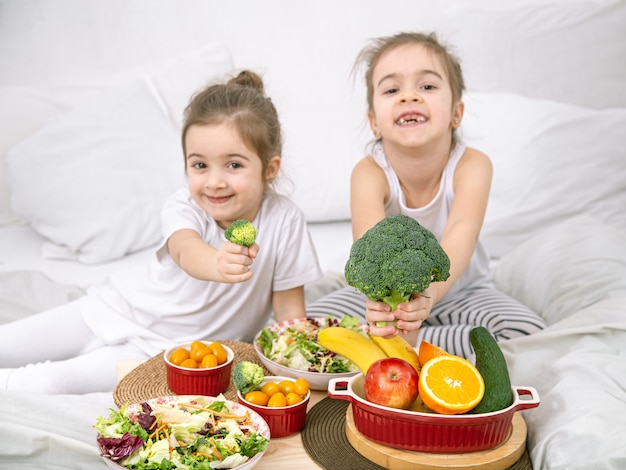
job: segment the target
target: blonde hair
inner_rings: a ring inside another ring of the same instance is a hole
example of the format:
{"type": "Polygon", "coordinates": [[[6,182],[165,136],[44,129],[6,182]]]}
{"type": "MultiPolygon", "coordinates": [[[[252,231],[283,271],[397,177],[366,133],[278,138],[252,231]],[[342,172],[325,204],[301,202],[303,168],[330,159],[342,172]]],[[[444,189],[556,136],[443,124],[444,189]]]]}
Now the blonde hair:
{"type": "Polygon", "coordinates": [[[270,158],[282,155],[282,136],[280,124],[277,112],[271,100],[265,96],[263,82],[260,76],[250,70],[243,70],[237,75],[231,78],[225,83],[211,85],[196,94],[185,109],[182,133],[182,145],[184,156],[186,155],[185,137],[189,128],[194,125],[217,125],[229,122],[234,125],[244,143],[260,157],[262,161],[264,175],[270,158]]]}

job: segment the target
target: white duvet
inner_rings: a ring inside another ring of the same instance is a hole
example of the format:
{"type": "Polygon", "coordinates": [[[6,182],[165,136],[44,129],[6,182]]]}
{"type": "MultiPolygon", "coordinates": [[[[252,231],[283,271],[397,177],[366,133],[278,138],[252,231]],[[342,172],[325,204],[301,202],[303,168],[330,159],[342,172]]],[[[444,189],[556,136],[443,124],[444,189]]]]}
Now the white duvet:
{"type": "MultiPolygon", "coordinates": [[[[501,343],[515,385],[529,385],[537,388],[541,401],[540,407],[522,412],[528,426],[528,446],[535,469],[625,469],[626,462],[626,234],[586,217],[570,220],[540,233],[502,258],[496,268],[495,277],[498,286],[542,313],[550,326],[538,334],[501,343]]],[[[95,432],[92,427],[96,417],[115,407],[111,394],[106,393],[77,396],[48,396],[0,391],[0,468],[63,469],[105,468],[95,445],[95,432]]]]}
{"type": "Polygon", "coordinates": [[[542,314],[550,326],[538,334],[501,343],[510,367],[512,381],[518,385],[532,385],[538,390],[541,400],[540,407],[522,412],[528,426],[528,444],[534,469],[626,469],[626,234],[588,217],[579,217],[565,222],[534,237],[503,258],[496,269],[496,282],[501,288],[542,314]]]}

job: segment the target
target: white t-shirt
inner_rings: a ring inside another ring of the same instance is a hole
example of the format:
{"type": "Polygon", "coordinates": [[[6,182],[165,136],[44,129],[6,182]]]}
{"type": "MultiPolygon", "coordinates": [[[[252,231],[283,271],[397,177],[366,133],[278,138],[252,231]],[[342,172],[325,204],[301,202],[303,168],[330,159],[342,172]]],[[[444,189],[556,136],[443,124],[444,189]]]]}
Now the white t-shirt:
{"type": "MultiPolygon", "coordinates": [[[[416,220],[424,227],[433,232],[437,240],[441,240],[454,198],[454,191],[453,178],[458,163],[465,152],[466,146],[460,143],[453,148],[442,175],[440,184],[437,194],[427,205],[417,208],[411,208],[407,206],[405,196],[401,189],[399,180],[395,172],[389,163],[381,144],[377,143],[372,150],[372,156],[375,162],[379,165],[386,175],[390,190],[390,196],[385,206],[386,215],[399,214],[404,214],[416,220]]],[[[468,265],[461,276],[445,295],[444,299],[451,297],[455,293],[467,286],[485,283],[490,279],[489,259],[488,254],[479,240],[468,265]]]]}
{"type": "Polygon", "coordinates": [[[135,344],[148,354],[155,354],[175,343],[205,338],[216,340],[224,339],[250,341],[266,324],[272,312],[272,292],[290,289],[318,279],[322,274],[312,240],[308,231],[303,213],[291,200],[272,191],[268,192],[253,223],[257,230],[258,255],[251,267],[254,274],[248,282],[231,284],[203,281],[191,278],[174,262],[167,248],[166,241],[175,231],[186,228],[196,230],[207,243],[217,248],[225,241],[224,232],[192,199],[186,187],[175,192],[167,201],[162,212],[163,241],[157,249],[155,258],[139,271],[113,273],[105,284],[92,289],[81,305],[85,320],[98,336],[109,344],[127,341],[135,344]]]}

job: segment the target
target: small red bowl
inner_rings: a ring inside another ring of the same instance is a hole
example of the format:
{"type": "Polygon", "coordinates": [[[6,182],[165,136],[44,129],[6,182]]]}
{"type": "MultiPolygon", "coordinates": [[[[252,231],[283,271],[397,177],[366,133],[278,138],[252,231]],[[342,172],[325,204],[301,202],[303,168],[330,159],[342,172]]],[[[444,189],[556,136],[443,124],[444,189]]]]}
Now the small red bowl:
{"type": "MultiPolygon", "coordinates": [[[[227,353],[227,360],[222,364],[212,368],[193,369],[180,367],[170,362],[169,358],[174,351],[181,347],[189,349],[192,343],[190,342],[177,345],[165,351],[163,356],[166,368],[167,378],[167,383],[170,390],[178,395],[195,395],[215,396],[224,392],[228,389],[230,382],[232,365],[234,358],[234,352],[228,347],[222,344],[227,353]]],[[[204,343],[209,345],[213,342],[209,341],[204,343]]]]}
{"type": "MultiPolygon", "coordinates": [[[[310,398],[311,392],[309,391],[302,401],[294,405],[283,407],[269,407],[256,405],[246,401],[238,389],[237,394],[239,402],[257,413],[268,423],[272,438],[284,437],[300,431],[305,426],[307,409],[310,398]]],[[[284,380],[295,382],[294,378],[279,376],[266,376],[263,381],[262,385],[268,382],[274,382],[278,383],[284,380]]]]}
{"type": "Polygon", "coordinates": [[[492,413],[448,415],[397,409],[379,405],[366,400],[363,389],[364,375],[361,373],[349,379],[331,379],[328,390],[329,397],[351,402],[353,415],[356,428],[366,437],[381,444],[396,448],[413,451],[433,453],[464,453],[491,449],[503,443],[509,437],[513,416],[516,411],[537,407],[540,403],[537,391],[531,387],[512,387],[515,398],[512,405],[502,410],[492,413]]]}

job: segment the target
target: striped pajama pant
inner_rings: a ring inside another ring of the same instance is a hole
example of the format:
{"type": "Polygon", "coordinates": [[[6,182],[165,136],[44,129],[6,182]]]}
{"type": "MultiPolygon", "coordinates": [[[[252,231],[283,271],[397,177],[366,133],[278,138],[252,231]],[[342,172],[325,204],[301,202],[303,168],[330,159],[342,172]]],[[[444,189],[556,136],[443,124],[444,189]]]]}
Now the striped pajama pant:
{"type": "MultiPolygon", "coordinates": [[[[419,332],[417,344],[423,339],[453,354],[470,359],[474,354],[469,338],[470,331],[477,326],[483,326],[494,335],[497,341],[535,333],[545,328],[546,324],[540,316],[518,301],[490,286],[479,286],[461,290],[450,299],[446,299],[434,305],[428,318],[423,322],[419,332]]],[[[345,315],[360,316],[365,323],[365,296],[353,288],[348,286],[331,293],[307,305],[307,316],[332,316],[341,318],[345,315]]]]}

